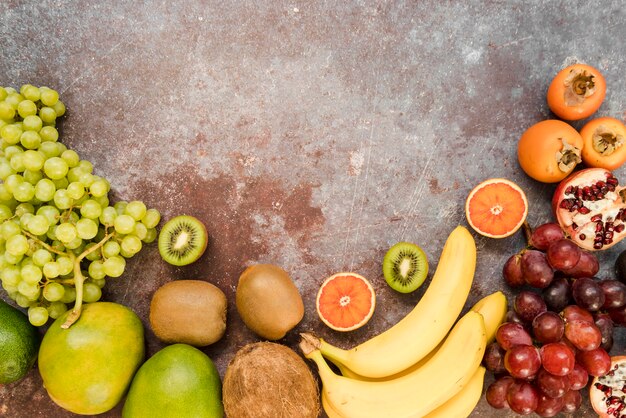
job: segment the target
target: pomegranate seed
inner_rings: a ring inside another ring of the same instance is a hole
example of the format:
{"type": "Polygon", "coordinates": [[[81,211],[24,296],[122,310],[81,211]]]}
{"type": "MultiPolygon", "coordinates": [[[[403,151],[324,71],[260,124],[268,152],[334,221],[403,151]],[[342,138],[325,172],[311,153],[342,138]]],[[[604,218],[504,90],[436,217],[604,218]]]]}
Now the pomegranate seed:
{"type": "Polygon", "coordinates": [[[606,232],[612,232],[614,231],[614,227],[613,224],[608,224],[607,222],[605,229],[606,232]]]}
{"type": "Polygon", "coordinates": [[[615,227],[615,231],[616,233],[620,233],[623,232],[626,227],[626,225],[622,223],[623,224],[620,224],[615,227]]]}
{"type": "Polygon", "coordinates": [[[593,216],[589,219],[593,222],[597,222],[602,220],[602,216],[601,214],[597,214],[593,216]]]}
{"type": "Polygon", "coordinates": [[[599,192],[596,196],[597,199],[599,200],[604,198],[605,197],[604,194],[600,193],[599,192]]]}
{"type": "Polygon", "coordinates": [[[587,214],[590,213],[591,210],[588,208],[584,206],[583,206],[579,209],[579,213],[583,214],[587,214]]]}
{"type": "Polygon", "coordinates": [[[580,240],[583,241],[586,239],[586,235],[584,234],[580,234],[579,237],[580,240]]]}
{"type": "Polygon", "coordinates": [[[574,229],[578,229],[578,225],[574,222],[572,224],[572,228],[574,229]]]}
{"type": "Polygon", "coordinates": [[[577,187],[575,194],[578,199],[581,199],[583,197],[583,193],[582,189],[578,188],[577,187]]]}
{"type": "Polygon", "coordinates": [[[610,184],[608,184],[607,187],[608,190],[611,191],[615,191],[616,187],[614,185],[610,184]]]}
{"type": "Polygon", "coordinates": [[[578,203],[574,203],[570,208],[569,211],[571,212],[575,211],[579,209],[579,207],[578,203]]]}
{"type": "Polygon", "coordinates": [[[596,184],[598,188],[601,188],[605,186],[607,184],[603,181],[598,181],[596,184]]]}
{"type": "Polygon", "coordinates": [[[612,240],[614,234],[612,233],[614,232],[608,231],[610,232],[605,232],[604,237],[605,240],[609,239],[612,240]]]}
{"type": "Polygon", "coordinates": [[[606,239],[603,241],[604,245],[608,245],[612,243],[614,241],[611,239],[606,239]]]}
{"type": "Polygon", "coordinates": [[[603,247],[603,243],[601,241],[599,242],[594,242],[593,248],[597,250],[601,249],[603,247]]]}
{"type": "Polygon", "coordinates": [[[571,185],[567,187],[564,192],[567,196],[567,194],[572,194],[574,189],[571,185]]]}
{"type": "Polygon", "coordinates": [[[606,181],[607,183],[612,185],[617,186],[619,183],[618,179],[615,177],[608,177],[606,181]]]}
{"type": "Polygon", "coordinates": [[[605,195],[607,194],[609,190],[607,186],[603,186],[600,190],[601,190],[601,192],[605,195]]]}
{"type": "Polygon", "coordinates": [[[603,229],[603,225],[602,222],[597,222],[596,225],[595,232],[602,232],[604,228],[603,229]]]}
{"type": "Polygon", "coordinates": [[[559,207],[563,209],[567,209],[571,206],[571,202],[567,199],[565,199],[560,202],[559,207]]]}

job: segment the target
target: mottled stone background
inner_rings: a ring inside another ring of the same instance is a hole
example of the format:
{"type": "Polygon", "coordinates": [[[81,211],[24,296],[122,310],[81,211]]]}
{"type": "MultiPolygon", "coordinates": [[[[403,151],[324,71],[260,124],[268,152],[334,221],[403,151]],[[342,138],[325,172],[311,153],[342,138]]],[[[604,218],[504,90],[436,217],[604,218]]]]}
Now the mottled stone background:
{"type": "MultiPolygon", "coordinates": [[[[145,322],[149,355],[163,347],[147,327],[150,296],[160,285],[175,279],[205,279],[219,286],[229,297],[228,330],[222,341],[205,349],[223,374],[237,348],[259,339],[245,328],[234,307],[234,289],[244,267],[259,262],[275,263],[289,271],[302,293],[306,311],[304,321],[282,342],[296,349],[298,331],[313,331],[342,347],[350,347],[393,325],[416,304],[424,290],[403,296],[387,288],[381,273],[381,259],[390,246],[401,239],[416,242],[426,251],[433,272],[447,234],[458,224],[466,225],[462,206],[471,187],[489,177],[508,177],[528,192],[531,226],[551,220],[549,200],[555,187],[530,180],[517,165],[516,140],[534,122],[553,117],[544,101],[548,84],[559,69],[578,60],[598,67],[607,78],[607,98],[597,114],[626,120],[626,4],[622,1],[267,1],[1,0],[0,5],[0,85],[18,87],[26,82],[56,88],[69,109],[61,125],[62,141],[94,164],[96,172],[111,181],[114,199],[139,199],[160,210],[165,219],[185,212],[204,220],[212,236],[207,252],[196,264],[177,269],[163,262],[153,244],[131,260],[123,277],[109,280],[103,297],[132,307],[145,322]],[[315,310],[315,296],[321,281],[331,273],[353,270],[371,279],[378,296],[377,310],[367,326],[350,334],[335,333],[321,324],[315,310]]],[[[10,417],[70,417],[48,399],[35,368],[24,381],[0,387],[0,415],[10,417]]],[[[520,232],[504,240],[476,237],[479,253],[477,273],[468,306],[499,287],[511,295],[500,278],[503,261],[525,245],[520,232]]],[[[612,276],[612,263],[624,244],[602,254],[602,277],[612,276]]],[[[483,399],[472,416],[514,416],[490,408],[483,399]]],[[[614,354],[626,351],[625,333],[619,329],[614,354]]],[[[593,416],[586,404],[576,416],[593,416]]],[[[119,406],[104,417],[120,417],[119,406]]],[[[626,169],[616,173],[626,181],[626,169]]]]}

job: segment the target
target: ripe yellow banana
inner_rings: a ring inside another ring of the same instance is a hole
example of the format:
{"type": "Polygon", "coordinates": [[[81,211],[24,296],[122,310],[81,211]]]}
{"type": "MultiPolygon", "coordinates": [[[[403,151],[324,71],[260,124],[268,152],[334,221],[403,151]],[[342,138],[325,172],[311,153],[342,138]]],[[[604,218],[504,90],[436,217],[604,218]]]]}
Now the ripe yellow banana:
{"type": "Polygon", "coordinates": [[[325,397],[325,401],[337,416],[345,418],[419,418],[432,411],[461,390],[469,381],[481,362],[486,346],[486,333],[483,318],[479,313],[470,311],[458,321],[443,344],[431,360],[413,372],[393,380],[381,381],[364,381],[345,377],[335,374],[329,366],[319,349],[319,340],[307,334],[303,334],[303,339],[300,345],[305,356],[316,362],[323,385],[322,390],[325,397]]]}
{"type": "Polygon", "coordinates": [[[344,350],[322,341],[320,349],[324,356],[336,363],[340,363],[359,375],[376,378],[389,376],[402,371],[416,363],[430,352],[444,339],[461,312],[467,299],[473,280],[476,262],[476,248],[474,239],[465,227],[457,226],[449,236],[442,251],[437,267],[430,284],[422,298],[412,311],[391,328],[367,341],[349,350],[344,350]]]}
{"type": "Polygon", "coordinates": [[[467,418],[476,406],[481,397],[486,369],[480,365],[474,373],[468,383],[455,395],[443,404],[425,416],[424,418],[467,418]]]}
{"type": "Polygon", "coordinates": [[[479,313],[483,316],[487,333],[487,344],[491,343],[495,339],[495,334],[498,328],[505,320],[508,307],[506,296],[500,291],[496,291],[478,301],[478,302],[470,309],[479,313]]]}

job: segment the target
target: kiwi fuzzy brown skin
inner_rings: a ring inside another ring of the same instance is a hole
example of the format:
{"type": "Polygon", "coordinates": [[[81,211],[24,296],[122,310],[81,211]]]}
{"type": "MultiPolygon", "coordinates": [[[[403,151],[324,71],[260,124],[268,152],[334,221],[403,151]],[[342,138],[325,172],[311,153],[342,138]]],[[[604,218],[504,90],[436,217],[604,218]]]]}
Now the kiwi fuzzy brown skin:
{"type": "Polygon", "coordinates": [[[179,215],[169,220],[161,229],[158,239],[158,247],[161,257],[170,264],[177,266],[183,266],[193,263],[201,257],[206,249],[208,242],[208,233],[204,224],[195,217],[187,215],[179,215]]]}
{"type": "Polygon", "coordinates": [[[286,333],[296,326],[302,319],[304,315],[304,305],[299,291],[286,271],[276,265],[268,264],[257,264],[247,268],[240,276],[236,292],[236,306],[240,316],[246,326],[260,336],[269,340],[278,340],[284,337],[286,333]]]}
{"type": "Polygon", "coordinates": [[[428,263],[426,255],[420,247],[415,244],[408,242],[398,242],[389,249],[383,260],[383,274],[390,287],[399,292],[404,293],[409,293],[414,291],[422,285],[428,274],[428,263]]]}
{"type": "Polygon", "coordinates": [[[226,328],[227,299],[224,293],[217,287],[210,283],[199,280],[177,280],[165,284],[156,291],[151,300],[149,318],[151,327],[155,335],[162,341],[168,343],[183,343],[198,347],[203,347],[214,343],[221,339],[225,332],[226,328]]]}

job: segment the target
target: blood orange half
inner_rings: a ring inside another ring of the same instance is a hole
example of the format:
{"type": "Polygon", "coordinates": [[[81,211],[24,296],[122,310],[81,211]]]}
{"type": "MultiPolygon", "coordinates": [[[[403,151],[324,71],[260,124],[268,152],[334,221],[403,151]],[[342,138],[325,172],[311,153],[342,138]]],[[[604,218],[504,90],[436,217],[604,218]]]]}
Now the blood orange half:
{"type": "Polygon", "coordinates": [[[364,325],[371,317],[375,308],[375,292],[368,280],[358,274],[349,272],[335,274],[326,279],[318,291],[316,303],[317,312],[322,321],[331,328],[338,331],[348,331],[356,329],[364,325]]]}
{"type": "Polygon", "coordinates": [[[466,217],[471,227],[480,234],[492,238],[502,238],[512,235],[521,227],[527,217],[528,209],[528,202],[525,194],[519,186],[509,180],[501,178],[493,178],[485,181],[476,186],[470,193],[466,201],[465,209],[466,217]]]}

